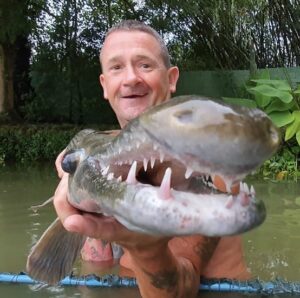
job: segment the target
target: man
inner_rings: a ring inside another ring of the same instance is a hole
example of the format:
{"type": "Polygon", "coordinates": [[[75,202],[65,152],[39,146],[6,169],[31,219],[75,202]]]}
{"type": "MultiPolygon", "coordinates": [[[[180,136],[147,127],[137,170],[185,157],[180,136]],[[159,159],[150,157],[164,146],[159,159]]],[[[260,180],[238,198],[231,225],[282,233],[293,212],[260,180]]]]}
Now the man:
{"type": "MultiPolygon", "coordinates": [[[[67,174],[63,172],[61,181],[55,193],[54,204],[59,217],[68,231],[81,233],[93,238],[98,238],[108,242],[115,242],[121,245],[126,253],[121,257],[120,263],[127,276],[135,276],[138,281],[140,292],[143,297],[195,297],[198,290],[201,275],[210,278],[228,278],[245,279],[249,277],[243,258],[241,241],[240,237],[211,238],[198,235],[186,237],[178,237],[170,238],[145,235],[130,231],[115,220],[101,215],[81,214],[67,202],[67,174]]],[[[104,91],[104,97],[108,100],[116,115],[121,127],[125,126],[129,121],[150,107],[169,99],[176,90],[176,85],[179,75],[178,68],[170,65],[170,61],[167,49],[158,33],[151,28],[137,21],[125,21],[114,27],[108,32],[100,54],[100,60],[103,72],[100,76],[100,82],[104,91]]],[[[163,164],[155,168],[156,175],[151,181],[154,185],[165,168],[163,164]]],[[[179,180],[175,173],[172,178],[179,180]]]]}

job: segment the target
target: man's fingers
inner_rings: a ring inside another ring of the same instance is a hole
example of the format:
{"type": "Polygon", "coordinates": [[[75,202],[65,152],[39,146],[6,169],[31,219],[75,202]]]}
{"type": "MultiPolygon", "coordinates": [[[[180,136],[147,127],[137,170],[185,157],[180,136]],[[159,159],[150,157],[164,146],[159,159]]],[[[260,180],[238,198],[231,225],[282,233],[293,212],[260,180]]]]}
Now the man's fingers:
{"type": "Polygon", "coordinates": [[[64,154],[65,156],[66,150],[63,150],[57,157],[55,163],[56,168],[59,178],[62,178],[65,172],[63,170],[61,164],[64,154]]]}
{"type": "Polygon", "coordinates": [[[63,223],[64,225],[65,220],[70,216],[75,214],[79,214],[78,210],[74,208],[74,207],[70,205],[67,199],[68,187],[68,174],[65,173],[62,177],[62,178],[55,192],[54,197],[53,203],[58,216],[63,223]]]}

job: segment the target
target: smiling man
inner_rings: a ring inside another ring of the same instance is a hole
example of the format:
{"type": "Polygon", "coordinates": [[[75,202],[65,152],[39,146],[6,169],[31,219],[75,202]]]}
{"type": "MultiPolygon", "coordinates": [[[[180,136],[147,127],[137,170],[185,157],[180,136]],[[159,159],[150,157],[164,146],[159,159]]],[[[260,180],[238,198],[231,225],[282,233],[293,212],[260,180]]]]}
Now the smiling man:
{"type": "Polygon", "coordinates": [[[177,67],[171,67],[168,53],[166,47],[162,42],[158,43],[159,36],[154,36],[158,33],[145,26],[144,31],[136,30],[118,30],[116,26],[108,33],[100,54],[100,59],[103,73],[100,76],[100,81],[104,91],[104,97],[108,100],[116,115],[122,128],[130,120],[134,118],[148,108],[170,98],[171,93],[175,93],[179,72],[177,67]]]}
{"type": "MultiPolygon", "coordinates": [[[[125,252],[120,261],[123,274],[137,277],[140,292],[143,297],[193,297],[197,295],[201,275],[210,278],[224,278],[247,279],[249,276],[243,259],[242,246],[240,237],[209,238],[199,235],[171,238],[150,236],[130,231],[115,220],[101,215],[84,214],[80,213],[67,202],[67,188],[68,175],[61,172],[60,164],[62,153],[57,160],[57,166],[62,178],[54,197],[54,204],[58,215],[62,221],[66,230],[87,235],[88,237],[103,239],[97,241],[115,242],[122,246],[125,252]]],[[[123,21],[108,31],[100,56],[100,60],[103,72],[100,76],[100,82],[103,87],[105,97],[112,107],[122,128],[132,119],[150,107],[170,99],[172,93],[176,92],[176,85],[179,74],[178,68],[170,65],[170,59],[166,46],[158,33],[148,26],[137,21],[123,21]]],[[[154,168],[146,177],[148,183],[159,184],[167,166],[164,162],[154,168]]],[[[172,180],[179,184],[186,179],[173,173],[172,180]]],[[[88,251],[83,250],[83,257],[89,260],[88,251]]]]}

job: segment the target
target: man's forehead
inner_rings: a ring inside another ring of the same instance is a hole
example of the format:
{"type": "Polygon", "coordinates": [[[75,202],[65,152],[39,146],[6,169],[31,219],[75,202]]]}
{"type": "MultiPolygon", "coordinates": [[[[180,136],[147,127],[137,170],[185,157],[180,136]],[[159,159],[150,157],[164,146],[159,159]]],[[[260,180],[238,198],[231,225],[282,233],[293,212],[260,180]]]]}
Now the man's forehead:
{"type": "Polygon", "coordinates": [[[132,55],[138,59],[141,58],[151,58],[156,59],[160,56],[161,52],[160,46],[157,40],[151,35],[147,33],[138,31],[117,31],[110,34],[106,39],[103,45],[101,52],[101,60],[110,61],[121,59],[124,57],[125,49],[129,50],[132,55]]]}

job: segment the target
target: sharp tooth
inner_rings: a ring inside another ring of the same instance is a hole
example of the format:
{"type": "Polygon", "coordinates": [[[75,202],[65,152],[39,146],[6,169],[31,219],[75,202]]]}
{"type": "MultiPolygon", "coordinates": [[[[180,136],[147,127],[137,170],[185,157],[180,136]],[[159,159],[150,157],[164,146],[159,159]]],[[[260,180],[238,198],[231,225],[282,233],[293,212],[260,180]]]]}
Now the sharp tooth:
{"type": "Polygon", "coordinates": [[[242,182],[240,182],[240,192],[243,191],[244,191],[244,187],[242,182]]]}
{"type": "Polygon", "coordinates": [[[153,170],[155,162],[155,158],[153,157],[151,157],[150,162],[151,167],[153,170]]]}
{"type": "Polygon", "coordinates": [[[143,165],[145,173],[147,170],[148,161],[145,157],[143,160],[143,165]]]}
{"type": "Polygon", "coordinates": [[[187,179],[192,175],[193,171],[191,168],[187,167],[185,174],[185,178],[187,179]]]}
{"type": "Polygon", "coordinates": [[[107,176],[107,180],[112,180],[114,177],[114,173],[110,172],[112,173],[109,173],[107,176]]]}
{"type": "Polygon", "coordinates": [[[246,194],[249,194],[249,188],[247,184],[245,182],[244,184],[244,192],[245,190],[246,194]]]}
{"type": "Polygon", "coordinates": [[[156,151],[158,149],[158,145],[157,144],[153,144],[153,149],[156,151]]]}
{"type": "Polygon", "coordinates": [[[252,184],[250,188],[250,193],[253,195],[257,194],[255,192],[255,190],[252,184]]]}
{"type": "Polygon", "coordinates": [[[138,150],[141,144],[139,141],[136,141],[136,147],[138,150]]]}
{"type": "Polygon", "coordinates": [[[126,181],[129,184],[135,184],[137,183],[136,176],[137,163],[138,162],[134,161],[131,166],[129,171],[128,174],[126,181]]]}
{"type": "Polygon", "coordinates": [[[172,172],[171,168],[167,168],[164,175],[161,185],[159,189],[159,194],[160,198],[165,199],[170,199],[172,198],[170,186],[171,186],[171,176],[172,172]]]}
{"type": "Polygon", "coordinates": [[[162,163],[164,160],[164,153],[160,151],[160,162],[162,163]]]}
{"type": "Polygon", "coordinates": [[[117,182],[122,182],[122,176],[120,176],[117,178],[117,182]]]}
{"type": "Polygon", "coordinates": [[[217,189],[213,183],[209,182],[207,182],[207,186],[211,187],[212,188],[217,189]]]}
{"type": "Polygon", "coordinates": [[[225,204],[225,207],[229,209],[232,207],[234,200],[233,202],[233,197],[234,196],[230,195],[227,200],[225,204]]]}
{"type": "Polygon", "coordinates": [[[102,170],[102,175],[107,175],[107,174],[109,170],[109,166],[108,166],[102,170]]]}
{"type": "Polygon", "coordinates": [[[227,193],[231,193],[231,190],[232,182],[226,179],[224,179],[224,180],[226,187],[226,191],[227,193]]]}

